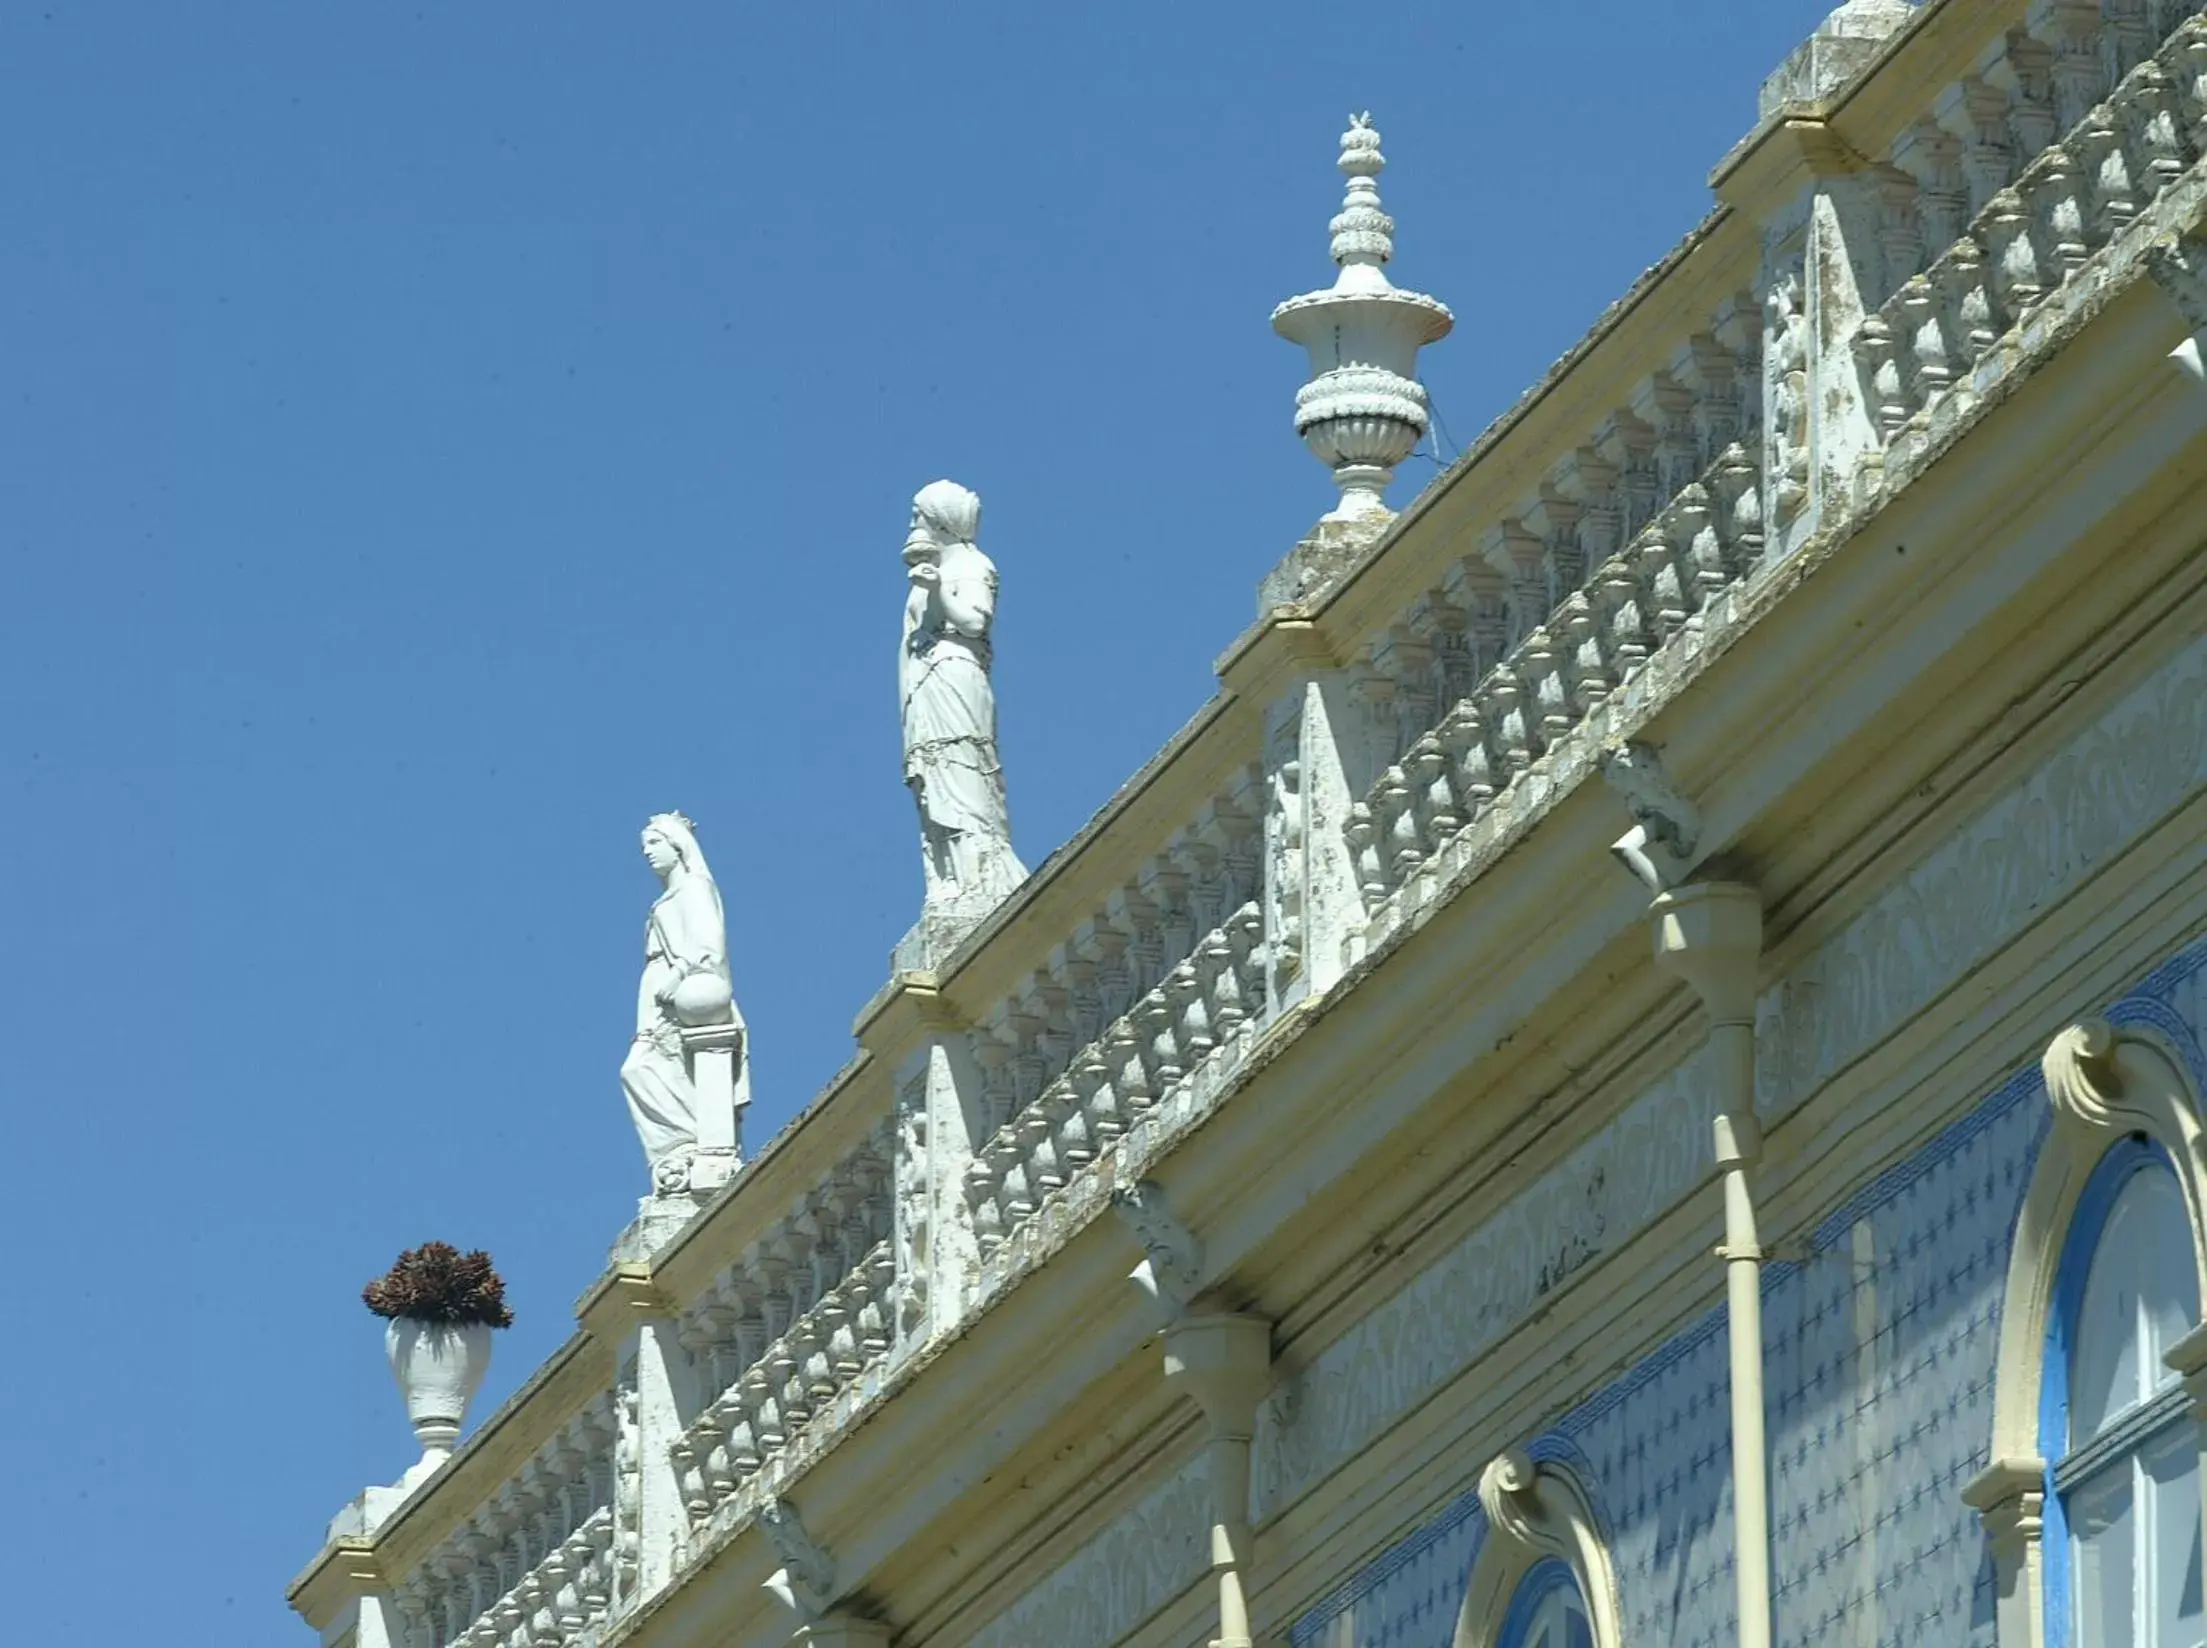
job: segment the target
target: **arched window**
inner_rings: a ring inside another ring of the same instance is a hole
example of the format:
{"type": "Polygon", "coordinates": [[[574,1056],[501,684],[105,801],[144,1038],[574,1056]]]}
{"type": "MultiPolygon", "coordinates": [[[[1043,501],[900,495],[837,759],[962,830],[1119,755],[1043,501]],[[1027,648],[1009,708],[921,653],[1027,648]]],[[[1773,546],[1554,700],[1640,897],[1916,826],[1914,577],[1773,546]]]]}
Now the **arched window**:
{"type": "Polygon", "coordinates": [[[1499,1640],[1501,1648],[1593,1648],[1592,1630],[1585,1601],[1571,1568],[1561,1559],[1547,1558],[1537,1563],[1520,1582],[1510,1602],[1499,1640]]]}
{"type": "MultiPolygon", "coordinates": [[[[1489,1527],[1470,1577],[1454,1637],[1454,1648],[1624,1648],[1614,1571],[1591,1501],[1578,1475],[1561,1459],[1513,1449],[1491,1461],[1482,1474],[1478,1491],[1489,1527]]],[[[1536,1446],[1544,1455],[1568,1450],[1546,1438],[1536,1446]]]]}
{"type": "Polygon", "coordinates": [[[2047,1511],[2048,1635],[2071,1648],[2197,1648],[2203,1643],[2200,1441],[2182,1382],[2163,1357],[2199,1320],[2199,1294],[2188,1211],[2169,1158],[2135,1134],[2116,1143],[2101,1160],[2080,1195],[2057,1274],[2041,1394],[2041,1449],[2051,1463],[2047,1511]]]}

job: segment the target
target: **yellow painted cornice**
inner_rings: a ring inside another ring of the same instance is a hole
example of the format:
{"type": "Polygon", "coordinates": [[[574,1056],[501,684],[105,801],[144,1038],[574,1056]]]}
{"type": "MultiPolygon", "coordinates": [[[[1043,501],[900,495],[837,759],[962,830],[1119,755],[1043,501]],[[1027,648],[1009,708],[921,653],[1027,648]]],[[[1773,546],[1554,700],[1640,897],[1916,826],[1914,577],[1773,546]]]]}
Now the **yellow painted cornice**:
{"type": "Polygon", "coordinates": [[[1280,608],[1240,637],[1216,663],[1215,669],[1229,695],[1257,706],[1270,704],[1299,677],[1334,669],[1341,663],[1317,621],[1298,608],[1280,608]]]}
{"type": "Polygon", "coordinates": [[[643,1319],[671,1317],[677,1313],[677,1304],[657,1285],[652,1267],[644,1263],[623,1263],[607,1271],[577,1303],[575,1315],[584,1334],[593,1340],[616,1347],[624,1343],[629,1332],[643,1319]]]}
{"type": "Polygon", "coordinates": [[[385,1587],[387,1581],[375,1543],[362,1535],[333,1539],[287,1589],[287,1598],[294,1610],[317,1630],[325,1628],[346,1606],[385,1587]]]}
{"type": "Polygon", "coordinates": [[[1971,72],[2006,30],[2023,25],[2027,0],[1935,0],[1886,41],[1876,58],[1852,81],[1826,100],[1784,106],[1761,123],[1712,170],[1709,184],[1722,201],[1756,222],[1766,222],[1814,182],[1868,170],[1908,126],[1931,115],[1933,102],[1945,87],[1971,72]]]}
{"type": "Polygon", "coordinates": [[[1821,113],[1786,112],[1762,125],[1720,168],[1711,181],[1721,200],[1751,221],[1767,221],[1814,183],[1863,171],[1871,162],[1855,151],[1821,113]]]}

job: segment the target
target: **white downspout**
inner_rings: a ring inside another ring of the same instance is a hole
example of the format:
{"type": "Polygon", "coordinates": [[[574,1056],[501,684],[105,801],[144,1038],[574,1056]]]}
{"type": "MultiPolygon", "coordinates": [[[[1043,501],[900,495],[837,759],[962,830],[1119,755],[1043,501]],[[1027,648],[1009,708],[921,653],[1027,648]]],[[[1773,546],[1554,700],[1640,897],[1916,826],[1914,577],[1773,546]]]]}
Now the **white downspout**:
{"type": "Polygon", "coordinates": [[[1715,1160],[1722,1179],[1725,1215],[1723,1258],[1727,1279],[1738,1630],[1739,1648],[1771,1648],[1772,1624],[1760,1284],[1762,1258],[1750,1177],[1761,1157],[1762,1139],[1755,1108],[1754,1018],[1761,942],[1760,902],[1754,888],[1735,883],[1694,883],[1660,894],[1652,904],[1656,964],[1691,985],[1710,1016],[1706,1047],[1717,1104],[1714,1126],[1715,1160]]]}
{"type": "Polygon", "coordinates": [[[1212,1502],[1211,1565],[1218,1593],[1219,1631],[1210,1648],[1254,1648],[1248,1609],[1247,1584],[1252,1533],[1249,1523],[1250,1459],[1256,1409],[1270,1383],[1270,1322],[1246,1314],[1182,1315],[1165,1332],[1165,1371],[1168,1385],[1192,1395],[1206,1419],[1206,1463],[1212,1502]]]}

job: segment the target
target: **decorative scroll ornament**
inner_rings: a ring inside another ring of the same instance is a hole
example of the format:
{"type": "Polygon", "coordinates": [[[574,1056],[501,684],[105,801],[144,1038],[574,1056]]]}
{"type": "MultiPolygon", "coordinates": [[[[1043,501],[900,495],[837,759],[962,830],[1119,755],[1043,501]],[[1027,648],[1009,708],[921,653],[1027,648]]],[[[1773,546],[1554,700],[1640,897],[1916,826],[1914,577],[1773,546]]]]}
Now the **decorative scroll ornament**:
{"type": "Polygon", "coordinates": [[[2042,1058],[2042,1073],[2057,1120],[2103,1130],[2116,1126],[2122,1091],[2121,1079],[2114,1062],[2116,1035],[2113,1027],[2101,1018],[2083,1020],[2062,1030],[2050,1042],[2042,1058]]]}
{"type": "Polygon", "coordinates": [[[1155,1180],[1143,1180],[1117,1188],[1111,1196],[1114,1209],[1133,1231],[1145,1250],[1145,1257],[1129,1275],[1129,1280],[1155,1303],[1167,1320],[1180,1316],[1197,1290],[1202,1270],[1202,1244],[1165,1205],[1161,1186],[1155,1180]]]}
{"type": "Polygon", "coordinates": [[[1397,465],[1414,450],[1428,425],[1428,397],[1416,377],[1416,351],[1448,334],[1454,320],[1448,308],[1433,297],[1394,288],[1383,269],[1393,254],[1393,221],[1382,209],[1376,178],[1386,164],[1369,113],[1359,113],[1341,139],[1340,168],[1349,180],[1342,211],[1331,221],[1331,254],[1340,271],[1332,288],[1290,298],[1272,312],[1274,330],[1307,350],[1312,378],[1297,394],[1296,430],[1316,456],[1330,467],[1343,496],[1328,521],[1386,520],[1384,494],[1397,465]]]}
{"type": "Polygon", "coordinates": [[[837,1571],[835,1561],[807,1534],[795,1505],[786,1499],[774,1498],[761,1505],[756,1518],[783,1560],[784,1567],[768,1578],[764,1587],[790,1607],[809,1619],[825,1614],[837,1596],[837,1571]]]}
{"type": "Polygon", "coordinates": [[[1522,1449],[1510,1449],[1492,1460],[1481,1473],[1477,1492],[1493,1533],[1473,1572],[1457,1642],[1485,1648],[1496,1642],[1511,1598],[1520,1580],[1539,1561],[1552,1557],[1569,1566],[1586,1607],[1594,1648],[1623,1648],[1622,1614],[1612,1565],[1589,1500],[1577,1479],[1560,1464],[1535,1460],[1522,1449]]]}

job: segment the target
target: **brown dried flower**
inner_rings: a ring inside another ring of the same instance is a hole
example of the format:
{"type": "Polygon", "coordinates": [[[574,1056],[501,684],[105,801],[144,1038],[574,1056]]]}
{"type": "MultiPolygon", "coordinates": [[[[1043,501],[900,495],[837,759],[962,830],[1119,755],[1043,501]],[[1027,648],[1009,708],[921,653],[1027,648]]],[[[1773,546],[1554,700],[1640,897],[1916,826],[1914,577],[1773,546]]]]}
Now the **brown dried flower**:
{"type": "Polygon", "coordinates": [[[463,1255],[449,1244],[433,1241],[402,1253],[386,1275],[368,1284],[361,1295],[368,1308],[378,1316],[457,1325],[483,1323],[497,1329],[511,1326],[512,1315],[504,1300],[504,1285],[486,1251],[478,1250],[463,1255]]]}

